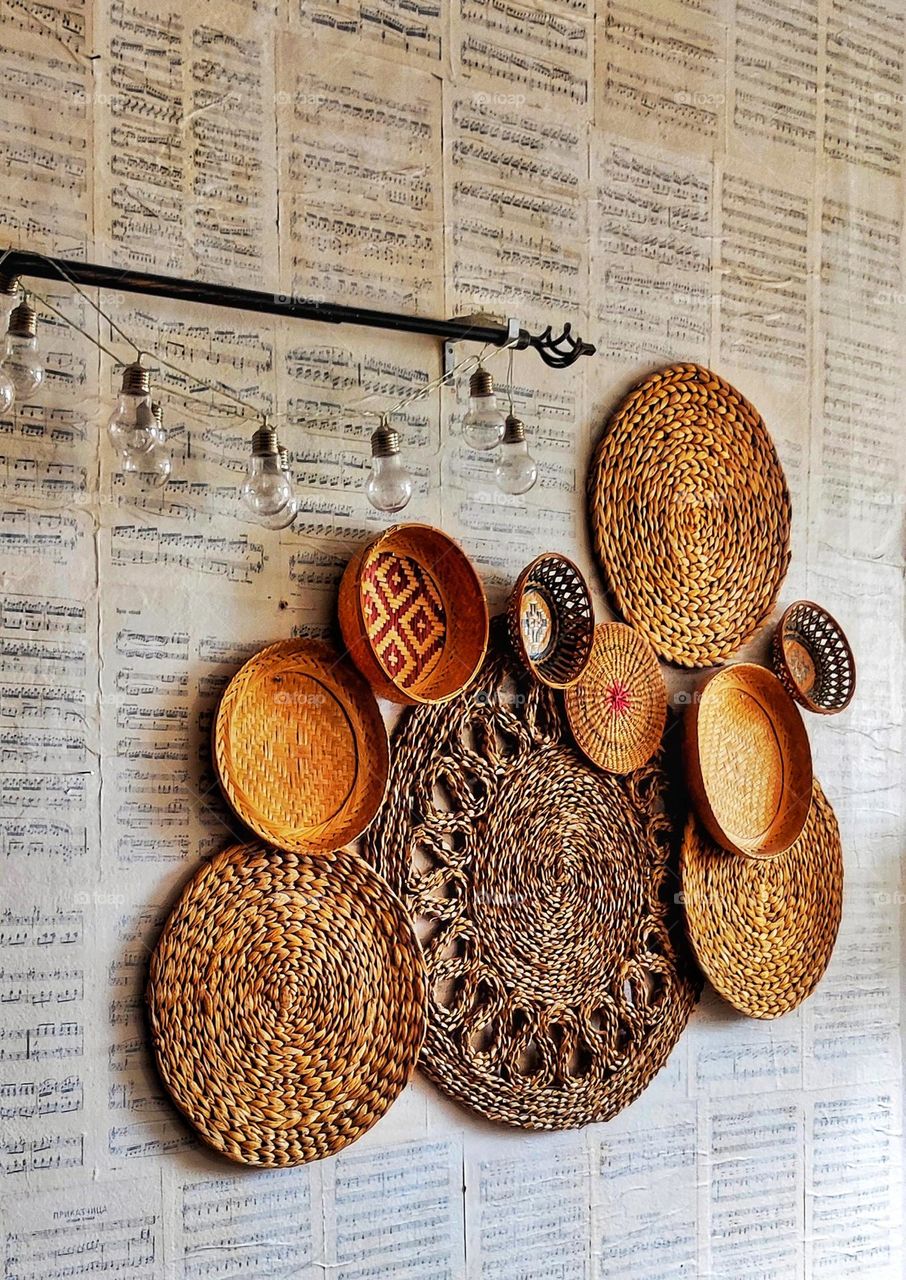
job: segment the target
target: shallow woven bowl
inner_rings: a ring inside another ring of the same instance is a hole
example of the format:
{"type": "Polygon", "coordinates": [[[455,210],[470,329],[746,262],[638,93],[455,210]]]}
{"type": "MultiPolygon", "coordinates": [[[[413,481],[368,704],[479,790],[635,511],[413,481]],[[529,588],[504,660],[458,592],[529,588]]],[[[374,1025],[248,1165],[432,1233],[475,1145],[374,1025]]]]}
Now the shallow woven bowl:
{"type": "Polygon", "coordinates": [[[379,696],[400,704],[442,703],[457,695],[471,682],[480,667],[487,648],[489,622],[487,604],[481,581],[464,551],[442,531],[420,523],[393,526],[359,551],[348,564],[340,585],[338,611],[344,642],[353,660],[379,696]]]}
{"type": "Polygon", "coordinates": [[[848,706],[854,694],[856,681],[854,656],[841,626],[825,609],[811,601],[799,600],[790,605],[783,614],[775,632],[772,649],[772,662],[776,673],[789,693],[801,706],[815,713],[828,715],[838,713],[848,706]]]}
{"type": "Polygon", "coordinates": [[[812,791],[812,763],[808,737],[799,711],[775,675],[757,664],[739,663],[728,667],[711,677],[691,703],[685,717],[685,758],[691,797],[702,822],[715,841],[729,851],[754,857],[768,857],[786,850],[799,838],[809,813],[812,791]]]}
{"type": "Polygon", "coordinates": [[[508,621],[512,644],[520,661],[538,681],[552,688],[564,689],[574,684],[583,675],[590,658],[594,633],[594,614],[589,588],[577,566],[564,556],[548,553],[534,559],[520,574],[509,602],[508,621]]]}

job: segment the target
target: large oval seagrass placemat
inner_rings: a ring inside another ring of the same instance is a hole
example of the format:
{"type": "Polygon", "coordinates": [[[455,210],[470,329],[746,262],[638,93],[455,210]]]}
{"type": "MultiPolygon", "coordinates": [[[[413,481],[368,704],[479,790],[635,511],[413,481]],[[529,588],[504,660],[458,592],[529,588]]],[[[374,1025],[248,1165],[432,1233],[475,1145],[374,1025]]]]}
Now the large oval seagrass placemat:
{"type": "Polygon", "coordinates": [[[693,363],[663,369],[643,382],[612,416],[595,451],[589,474],[588,499],[594,545],[612,601],[619,612],[646,637],[663,659],[688,668],[721,662],[747,640],[771,612],[788,566],[791,508],[786,482],[773,442],[759,413],[735,388],[710,371],[693,363]]]}
{"type": "Polygon", "coordinates": [[[771,1019],[792,1010],[812,992],[827,967],[838,932],[842,908],[843,860],[836,817],[819,784],[814,780],[812,804],[801,836],[788,850],[768,859],[753,859],[729,853],[713,843],[694,817],[688,819],[682,849],[682,886],[690,938],[701,966],[716,990],[734,1007],[753,1018],[771,1019]]]}
{"type": "Polygon", "coordinates": [[[231,680],[221,700],[213,729],[213,758],[222,788],[233,810],[254,833],[283,849],[330,851],[356,838],[371,821],[384,795],[389,761],[387,732],[374,695],[363,676],[329,644],[311,639],[281,641],[255,654],[231,680]]]}
{"type": "Polygon", "coordinates": [[[371,1127],[398,1097],[416,1063],[425,1025],[424,965],[411,925],[401,903],[369,865],[349,851],[305,855],[255,844],[229,848],[204,865],[186,886],[163,931],[152,958],[147,998],[158,1067],[172,1098],[208,1144],[235,1161],[266,1167],[299,1164],[340,1151],[371,1127]]]}
{"type": "Polygon", "coordinates": [[[366,852],[403,898],[412,913],[425,955],[429,983],[428,1028],[421,1066],[446,1093],[491,1119],[530,1129],[563,1129],[609,1118],[637,1096],[666,1061],[698,996],[697,975],[675,910],[675,867],[670,866],[671,824],[659,809],[662,775],[653,765],[625,779],[602,773],[584,760],[573,744],[556,693],[527,677],[505,652],[505,635],[498,624],[493,648],[474,685],[447,705],[414,709],[395,735],[388,797],[366,841],[366,852]]]}

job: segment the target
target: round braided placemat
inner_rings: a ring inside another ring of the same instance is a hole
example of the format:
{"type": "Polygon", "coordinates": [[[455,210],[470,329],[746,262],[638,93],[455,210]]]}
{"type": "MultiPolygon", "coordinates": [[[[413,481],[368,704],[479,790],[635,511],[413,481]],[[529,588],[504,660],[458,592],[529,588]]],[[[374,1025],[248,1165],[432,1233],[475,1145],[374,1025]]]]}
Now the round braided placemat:
{"type": "Polygon", "coordinates": [[[740,1011],[754,1018],[771,1019],[792,1010],[813,991],[828,965],[838,931],[842,908],[843,862],[837,822],[831,807],[816,780],[808,819],[799,839],[787,850],[769,859],[752,859],[728,853],[714,844],[692,816],[687,823],[681,854],[682,884],[689,934],[700,965],[719,994],[740,1011]]]}
{"type": "Polygon", "coordinates": [[[386,729],[373,693],[364,677],[330,645],[309,638],[277,642],[253,656],[231,680],[222,698],[213,727],[213,759],[224,794],[236,814],[257,835],[283,849],[329,851],[356,838],[371,821],[383,798],[389,764],[389,747],[386,729]]]}
{"type": "Polygon", "coordinates": [[[577,753],[555,692],[529,678],[506,653],[505,632],[497,622],[492,650],[473,687],[446,705],[414,709],[394,737],[389,795],[366,840],[366,852],[404,897],[424,949],[429,983],[428,1027],[421,1065],[445,1092],[489,1118],[529,1129],[563,1129],[609,1118],[635,1098],[664,1064],[698,996],[697,975],[675,908],[676,871],[670,860],[672,825],[659,809],[664,775],[653,765],[625,779],[601,773],[577,753]]]}
{"type": "Polygon", "coordinates": [[[405,1086],[417,1059],[425,1024],[424,969],[418,945],[403,906],[369,865],[349,851],[298,855],[257,844],[229,848],[204,865],[189,882],[166,924],[152,958],[147,996],[158,1068],[173,1099],[207,1143],[235,1161],[267,1167],[299,1164],[335,1153],[357,1139],[383,1115],[405,1086]]]}
{"type": "Polygon", "coordinates": [[[578,682],[564,692],[564,701],[567,717],[577,743],[590,760],[609,771],[624,774],[642,766],[652,757],[660,743],[666,719],[666,690],[657,659],[650,645],[632,628],[622,623],[601,623],[595,629],[590,660],[578,682]]]}
{"type": "Polygon", "coordinates": [[[663,369],[643,382],[612,416],[595,451],[589,474],[588,497],[593,540],[610,595],[618,611],[644,635],[663,659],[688,668],[721,662],[747,640],[771,612],[788,566],[791,508],[785,477],[770,436],[758,411],[731,385],[700,365],[684,364],[663,369]]]}

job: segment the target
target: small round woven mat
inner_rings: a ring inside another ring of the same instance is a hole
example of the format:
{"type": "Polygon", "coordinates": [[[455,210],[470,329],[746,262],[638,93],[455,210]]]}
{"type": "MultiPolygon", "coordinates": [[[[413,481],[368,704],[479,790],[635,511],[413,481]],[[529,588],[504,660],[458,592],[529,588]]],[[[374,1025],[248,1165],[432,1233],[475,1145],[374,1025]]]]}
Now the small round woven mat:
{"type": "Polygon", "coordinates": [[[221,700],[213,730],[213,759],[226,799],[243,822],[258,835],[281,848],[300,851],[331,850],[358,837],[372,819],[383,798],[389,764],[389,743],[380,711],[368,682],[328,644],[313,640],[289,640],[265,648],[248,661],[232,679],[221,700]]]}
{"type": "Polygon", "coordinates": [[[165,927],[152,958],[147,998],[158,1067],[172,1098],[207,1143],[235,1161],[266,1167],[299,1164],[335,1153],[357,1139],[381,1117],[403,1089],[416,1062],[425,1029],[425,991],[422,958],[404,907],[370,866],[349,851],[307,855],[282,852],[263,844],[228,848],[202,867],[187,885],[165,927]]]}
{"type": "Polygon", "coordinates": [[[702,366],[685,364],[666,368],[645,380],[614,414],[596,448],[589,474],[588,500],[594,545],[610,595],[618,611],[649,640],[659,655],[674,664],[695,668],[720,662],[744,643],[770,614],[788,567],[791,507],[785,478],[769,433],[758,411],[732,386],[702,366]]]}
{"type": "Polygon", "coordinates": [[[603,623],[596,626],[589,663],[579,681],[565,691],[564,699],[567,717],[577,744],[589,759],[610,772],[625,774],[644,765],[657,750],[663,733],[666,716],[666,690],[657,659],[650,645],[630,627],[621,623],[603,623]]]}
{"type": "Polygon", "coordinates": [[[609,1118],[639,1095],[667,1059],[698,996],[697,973],[675,910],[676,869],[670,858],[672,825],[659,810],[664,776],[653,765],[624,779],[597,771],[576,751],[555,692],[532,680],[509,655],[500,619],[491,651],[474,685],[449,704],[412,710],[396,732],[388,798],[366,840],[367,854],[400,892],[414,918],[425,955],[429,984],[428,1027],[421,1065],[446,1093],[491,1119],[530,1129],[566,1129],[609,1118]]]}
{"type": "Polygon", "coordinates": [[[809,817],[800,837],[787,851],[769,859],[752,859],[726,852],[714,844],[692,816],[687,823],[681,855],[682,886],[689,934],[701,967],[718,993],[737,1009],[750,1017],[770,1019],[792,1010],[812,992],[826,969],[837,935],[842,909],[843,865],[838,826],[832,809],[816,780],[809,817]]]}

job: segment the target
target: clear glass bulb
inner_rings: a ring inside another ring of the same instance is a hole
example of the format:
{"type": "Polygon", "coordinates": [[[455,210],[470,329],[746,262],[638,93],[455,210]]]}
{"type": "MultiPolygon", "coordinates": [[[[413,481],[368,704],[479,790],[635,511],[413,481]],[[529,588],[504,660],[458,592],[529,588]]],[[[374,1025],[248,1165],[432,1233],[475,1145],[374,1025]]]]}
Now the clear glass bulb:
{"type": "Polygon", "coordinates": [[[3,371],[13,384],[16,396],[20,398],[28,396],[38,389],[44,380],[45,370],[39,354],[37,336],[8,332],[6,340],[6,352],[2,365],[3,371]]]}
{"type": "Polygon", "coordinates": [[[150,392],[144,394],[122,391],[118,396],[116,406],[107,423],[108,439],[120,455],[145,451],[162,442],[160,429],[153,413],[150,392]]]}
{"type": "Polygon", "coordinates": [[[371,436],[372,457],[369,476],[366,485],[366,495],[370,503],[376,510],[386,513],[394,513],[401,510],[408,504],[413,492],[413,481],[401,458],[399,433],[382,419],[381,425],[371,436]]]}
{"type": "Polygon", "coordinates": [[[279,454],[256,452],[254,447],[249,461],[246,479],[240,490],[240,498],[247,511],[256,522],[270,528],[283,528],[292,523],[298,508],[291,480],[281,466],[279,454]]]}
{"type": "Polygon", "coordinates": [[[500,459],[495,470],[495,480],[498,488],[505,493],[515,495],[523,494],[533,487],[537,479],[537,465],[529,452],[525,437],[524,424],[512,415],[507,418],[504,438],[501,447],[500,459]]]}
{"type": "Polygon", "coordinates": [[[169,480],[172,472],[172,459],[170,451],[163,441],[157,441],[148,448],[140,450],[125,449],[122,456],[121,469],[128,482],[127,488],[142,492],[165,486],[169,480]]]}
{"type": "Polygon", "coordinates": [[[469,412],[464,416],[462,424],[464,438],[469,447],[481,451],[487,451],[496,447],[501,441],[505,425],[505,418],[498,408],[495,394],[492,392],[486,395],[471,395],[469,412]]]}
{"type": "Polygon", "coordinates": [[[15,397],[15,388],[12,380],[8,377],[0,365],[0,413],[4,413],[12,407],[15,397]]]}

